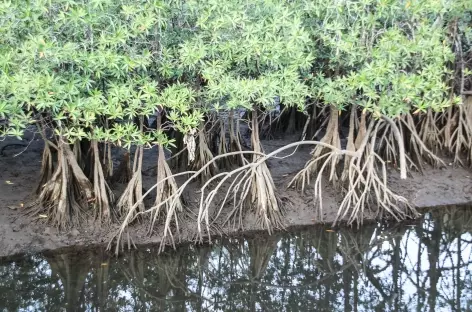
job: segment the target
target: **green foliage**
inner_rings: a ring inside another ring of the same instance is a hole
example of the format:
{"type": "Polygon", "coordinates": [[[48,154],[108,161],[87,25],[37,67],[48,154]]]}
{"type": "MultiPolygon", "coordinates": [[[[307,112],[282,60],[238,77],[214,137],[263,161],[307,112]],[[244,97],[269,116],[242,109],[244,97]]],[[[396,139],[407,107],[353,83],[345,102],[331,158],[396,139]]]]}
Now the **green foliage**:
{"type": "Polygon", "coordinates": [[[320,59],[315,65],[315,77],[310,80],[313,92],[316,92],[323,102],[341,108],[354,104],[359,105],[379,116],[384,115],[394,117],[409,111],[425,111],[429,108],[440,111],[451,104],[447,97],[448,91],[446,80],[450,73],[447,69],[447,64],[454,59],[450,44],[447,40],[445,25],[440,22],[443,14],[450,12],[451,1],[387,1],[366,0],[362,1],[343,1],[343,5],[339,5],[338,1],[313,1],[307,11],[306,24],[310,27],[313,38],[318,44],[320,59]]]}
{"type": "Polygon", "coordinates": [[[168,4],[158,1],[113,1],[107,0],[81,1],[46,1],[38,0],[25,2],[19,0],[2,4],[0,8],[1,16],[0,50],[2,54],[1,73],[0,117],[9,119],[9,125],[2,129],[1,135],[20,135],[25,126],[37,120],[40,113],[50,119],[57,134],[73,142],[85,138],[96,138],[100,140],[115,142],[120,145],[166,143],[165,137],[160,133],[144,133],[135,125],[128,121],[135,117],[152,114],[159,107],[173,112],[174,122],[178,129],[185,131],[197,125],[202,115],[187,113],[192,103],[192,91],[184,86],[164,88],[162,79],[158,77],[163,39],[162,33],[170,29],[171,11],[168,4]]]}
{"type": "Polygon", "coordinates": [[[303,72],[309,69],[314,59],[309,33],[303,28],[302,12],[296,4],[288,2],[272,1],[213,1],[193,1],[188,4],[197,18],[194,25],[195,31],[192,36],[181,45],[179,52],[179,58],[186,70],[191,72],[196,76],[201,76],[206,83],[203,89],[203,96],[207,103],[226,104],[229,109],[241,107],[249,109],[255,104],[270,108],[276,95],[287,105],[296,105],[302,110],[304,106],[305,97],[309,96],[308,89],[303,79],[303,72]]]}
{"type": "Polygon", "coordinates": [[[431,1],[427,0],[403,1],[390,0],[334,1],[216,0],[202,1],[144,0],[138,1],[86,0],[11,0],[0,3],[0,118],[9,120],[7,124],[0,126],[0,136],[20,136],[26,127],[43,116],[59,135],[71,141],[93,138],[122,145],[168,143],[163,133],[144,133],[132,122],[133,118],[165,110],[174,127],[179,131],[186,133],[197,127],[207,109],[253,108],[255,104],[270,110],[277,95],[284,104],[304,110],[307,97],[316,98],[322,103],[342,108],[356,104],[378,115],[394,116],[409,111],[441,110],[451,104],[448,95],[448,80],[451,74],[447,69],[454,56],[448,36],[448,28],[453,21],[459,21],[464,47],[471,46],[470,14],[466,0],[431,1]]]}

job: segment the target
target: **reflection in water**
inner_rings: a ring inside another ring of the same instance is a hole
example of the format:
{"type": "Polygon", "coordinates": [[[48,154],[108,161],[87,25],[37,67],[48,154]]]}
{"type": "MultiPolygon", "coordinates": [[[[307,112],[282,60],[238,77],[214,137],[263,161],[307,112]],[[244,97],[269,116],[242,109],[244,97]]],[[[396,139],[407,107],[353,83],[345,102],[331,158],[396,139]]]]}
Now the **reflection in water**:
{"type": "Polygon", "coordinates": [[[249,239],[228,239],[217,245],[200,247],[188,246],[160,255],[149,249],[136,250],[119,258],[108,257],[103,251],[93,251],[79,254],[39,255],[25,257],[21,260],[0,264],[0,310],[13,311],[23,310],[38,311],[266,311],[472,311],[472,209],[446,208],[432,211],[413,225],[400,224],[390,227],[373,224],[363,226],[360,230],[340,229],[333,232],[320,228],[288,234],[278,234],[267,237],[262,235],[249,239]]]}

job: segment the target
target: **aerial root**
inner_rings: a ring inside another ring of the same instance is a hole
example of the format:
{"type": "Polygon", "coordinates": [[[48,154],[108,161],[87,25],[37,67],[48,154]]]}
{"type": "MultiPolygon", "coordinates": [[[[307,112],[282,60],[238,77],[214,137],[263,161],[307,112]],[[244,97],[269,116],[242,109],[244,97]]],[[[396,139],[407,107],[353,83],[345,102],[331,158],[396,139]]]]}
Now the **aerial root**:
{"type": "MultiPolygon", "coordinates": [[[[219,140],[217,149],[218,155],[222,155],[227,153],[228,151],[228,147],[226,137],[226,127],[225,122],[223,118],[219,118],[219,132],[218,136],[214,136],[219,140]]],[[[232,166],[230,159],[226,158],[222,159],[217,165],[221,168],[230,169],[232,166]]]]}
{"type": "MultiPolygon", "coordinates": [[[[177,197],[178,191],[178,187],[170,168],[166,160],[163,146],[159,144],[158,148],[157,171],[156,196],[155,201],[155,205],[150,209],[151,213],[151,226],[149,232],[152,233],[156,221],[163,217],[165,220],[164,236],[161,242],[161,248],[168,242],[164,239],[170,236],[170,242],[174,244],[172,231],[171,228],[171,222],[175,224],[178,233],[179,230],[179,216],[183,211],[183,205],[181,199],[181,192],[177,197]],[[166,235],[167,232],[169,236],[166,235]]],[[[157,129],[161,129],[161,115],[160,113],[156,120],[157,124],[157,129]]]]}
{"type": "Polygon", "coordinates": [[[308,184],[310,184],[312,176],[326,169],[329,171],[329,181],[332,181],[335,186],[339,178],[336,169],[337,165],[340,160],[338,153],[333,152],[332,146],[336,150],[341,150],[341,144],[340,144],[338,120],[339,118],[338,109],[334,107],[331,107],[329,120],[326,132],[321,141],[327,145],[316,145],[312,152],[313,157],[308,161],[303,169],[297,173],[293,179],[289,183],[288,187],[294,187],[301,190],[303,192],[308,184]]]}
{"type": "MultiPolygon", "coordinates": [[[[349,135],[346,148],[343,154],[339,153],[339,145],[330,148],[322,145],[315,147],[313,157],[301,171],[290,181],[289,186],[299,186],[303,190],[310,181],[310,175],[315,175],[314,186],[314,202],[319,220],[323,219],[323,185],[322,181],[323,177],[328,177],[328,181],[336,186],[341,185],[343,198],[339,208],[335,223],[343,220],[351,224],[355,222],[360,224],[366,215],[367,210],[376,217],[384,213],[398,220],[417,215],[416,211],[407,201],[404,197],[396,195],[387,187],[387,169],[386,162],[375,152],[379,148],[378,139],[383,143],[387,142],[389,148],[396,151],[401,174],[401,178],[405,178],[407,158],[403,144],[402,133],[394,122],[386,117],[379,120],[371,119],[368,123],[364,114],[362,114],[360,124],[356,127],[356,113],[355,106],[351,112],[349,135]],[[340,179],[336,179],[336,166],[343,166],[343,172],[340,179]],[[392,142],[388,141],[387,133],[391,133],[392,142]],[[357,131],[357,137],[354,139],[355,127],[357,131]],[[381,129],[383,134],[378,135],[381,129]],[[339,161],[344,157],[344,162],[339,161]],[[378,207],[375,211],[372,207],[378,207]]],[[[337,121],[332,113],[326,134],[322,141],[326,144],[326,140],[336,143],[336,135],[329,133],[337,128],[332,126],[337,121]]],[[[426,148],[422,144],[420,148],[426,148]]]]}
{"type": "MultiPolygon", "coordinates": [[[[174,191],[158,204],[158,202],[152,207],[142,212],[134,213],[140,202],[136,202],[129,210],[128,213],[113,239],[109,243],[107,248],[110,249],[115,245],[115,253],[119,253],[121,243],[125,232],[131,222],[140,215],[149,213],[155,215],[160,210],[165,209],[166,213],[160,249],[162,251],[167,244],[174,245],[174,235],[171,225],[175,220],[176,216],[176,212],[181,211],[182,204],[180,200],[184,191],[192,181],[195,181],[204,170],[214,162],[218,162],[223,158],[228,157],[233,158],[240,154],[247,155],[259,156],[256,161],[248,163],[243,166],[228,172],[220,172],[207,181],[201,188],[201,196],[197,220],[199,241],[203,241],[203,231],[202,224],[205,228],[209,239],[212,232],[213,224],[220,216],[224,205],[231,199],[235,203],[233,207],[243,208],[243,204],[246,198],[252,199],[258,195],[251,197],[246,197],[250,192],[249,184],[254,182],[253,176],[257,171],[253,170],[269,159],[275,157],[283,151],[302,145],[322,145],[336,150],[337,149],[325,143],[317,141],[302,141],[289,144],[274,151],[266,155],[261,153],[250,151],[232,152],[222,155],[215,156],[212,160],[197,171],[188,171],[171,175],[169,169],[169,175],[161,179],[142,196],[144,198],[161,185],[180,176],[190,176],[174,191]],[[224,194],[224,198],[221,203],[217,205],[214,217],[210,218],[210,211],[217,193],[224,194]],[[225,182],[229,182],[231,178],[235,178],[230,184],[229,188],[222,192],[221,191],[225,182]],[[246,194],[243,196],[232,196],[235,194],[246,194]],[[211,191],[207,190],[211,187],[211,191]]],[[[272,220],[280,211],[268,216],[273,228],[278,224],[278,219],[272,220]]],[[[340,155],[349,154],[351,157],[357,155],[347,151],[337,150],[336,153],[340,155]]],[[[273,213],[268,210],[269,214],[273,213]]]]}
{"type": "MultiPolygon", "coordinates": [[[[117,208],[119,215],[124,216],[128,215],[130,211],[133,216],[138,212],[141,212],[145,210],[143,201],[142,176],[142,168],[144,148],[141,146],[136,149],[134,158],[133,167],[133,173],[131,178],[128,183],[126,188],[120,197],[117,203],[117,208]],[[137,204],[135,208],[136,202],[137,204]]],[[[126,155],[129,160],[129,153],[128,155],[126,155]]]]}
{"type": "Polygon", "coordinates": [[[454,108],[449,108],[448,110],[444,134],[444,138],[445,146],[454,157],[453,161],[454,165],[467,166],[472,166],[472,123],[470,122],[472,119],[472,97],[469,97],[465,100],[463,105],[458,105],[454,108]],[[464,153],[466,157],[464,158],[464,153]]]}
{"type": "MultiPolygon", "coordinates": [[[[241,152],[243,151],[241,143],[242,139],[241,138],[239,123],[239,116],[234,117],[235,113],[234,110],[231,110],[228,117],[229,129],[229,152],[241,152]]],[[[247,161],[242,153],[237,153],[233,158],[231,162],[241,166],[247,163],[247,161]]]]}
{"type": "Polygon", "coordinates": [[[151,221],[150,233],[152,233],[156,221],[162,217],[167,220],[169,220],[169,225],[166,221],[165,231],[170,233],[172,237],[172,233],[170,227],[170,221],[171,219],[179,232],[179,220],[178,218],[183,211],[183,206],[180,196],[175,197],[178,191],[178,187],[170,168],[166,161],[163,147],[159,145],[158,160],[158,166],[156,194],[155,205],[152,209],[151,216],[152,223],[151,221]],[[170,201],[167,199],[173,199],[170,201]]]}
{"type": "MultiPolygon", "coordinates": [[[[269,234],[272,232],[272,228],[282,228],[282,212],[279,206],[280,199],[279,198],[275,191],[275,185],[274,183],[266,162],[262,162],[260,165],[253,168],[250,178],[250,182],[246,183],[246,190],[243,186],[242,192],[244,200],[257,211],[257,220],[262,226],[262,228],[268,230],[269,234]]],[[[256,107],[252,114],[252,126],[251,141],[254,152],[259,153],[263,153],[262,147],[260,142],[258,112],[256,107]]],[[[257,162],[260,157],[256,153],[253,157],[253,162],[257,162]]]]}
{"type": "Polygon", "coordinates": [[[35,194],[38,195],[40,194],[42,190],[44,185],[49,181],[51,180],[53,173],[54,168],[53,167],[52,155],[51,148],[50,144],[48,140],[44,140],[44,148],[42,156],[41,168],[40,173],[40,177],[39,182],[35,191],[35,194]]]}
{"type": "Polygon", "coordinates": [[[428,109],[426,113],[421,115],[418,124],[419,129],[418,134],[422,142],[435,154],[444,149],[444,143],[440,136],[441,132],[438,126],[439,122],[438,120],[439,114],[432,111],[432,109],[428,109]]]}
{"type": "MultiPolygon", "coordinates": [[[[387,187],[387,169],[385,161],[381,159],[375,151],[377,136],[381,123],[382,122],[378,122],[371,136],[366,136],[363,145],[360,150],[362,154],[356,158],[351,158],[349,168],[347,191],[339,207],[335,223],[345,219],[349,225],[355,223],[361,224],[365,215],[365,209],[367,208],[375,214],[371,217],[378,217],[386,212],[391,217],[399,221],[411,217],[416,217],[418,214],[414,208],[408,202],[404,197],[395,194],[387,187]],[[376,211],[372,211],[371,207],[378,207],[376,211]]],[[[373,122],[372,121],[367,133],[371,132],[373,122]]]]}
{"type": "MultiPolygon", "coordinates": [[[[206,135],[205,126],[203,122],[200,125],[200,129],[198,132],[198,139],[196,151],[195,155],[195,159],[191,162],[190,166],[191,170],[197,170],[207,163],[212,159],[213,159],[213,155],[211,151],[208,146],[206,135]]],[[[207,180],[213,176],[218,172],[218,168],[216,163],[212,163],[212,165],[205,169],[200,178],[202,182],[207,180]]]]}
{"type": "Polygon", "coordinates": [[[416,159],[416,164],[419,169],[423,172],[423,161],[426,161],[435,168],[446,167],[445,163],[428,148],[425,143],[421,138],[417,131],[414,119],[410,113],[400,117],[401,122],[402,122],[408,131],[409,145],[409,151],[410,155],[416,159]]]}
{"type": "Polygon", "coordinates": [[[264,229],[271,233],[274,228],[282,228],[283,224],[279,198],[275,191],[275,186],[272,177],[265,161],[259,162],[261,155],[264,155],[261,148],[259,140],[259,125],[257,117],[257,112],[253,112],[252,121],[252,143],[254,151],[253,162],[232,171],[219,174],[210,179],[202,187],[199,213],[198,217],[199,233],[202,233],[200,223],[206,222],[206,232],[210,232],[209,210],[215,196],[229,179],[236,174],[236,178],[231,182],[217,211],[217,216],[219,216],[224,205],[229,201],[233,201],[234,207],[225,220],[224,224],[233,221],[233,226],[241,228],[242,226],[243,211],[245,207],[252,207],[256,212],[256,221],[264,229]],[[222,178],[211,191],[205,196],[207,187],[218,178],[222,178]]]}
{"type": "Polygon", "coordinates": [[[133,175],[132,171],[131,170],[131,164],[130,155],[129,151],[126,151],[123,155],[122,159],[118,167],[113,175],[111,180],[114,182],[123,183],[121,184],[129,183],[133,175]]]}
{"type": "Polygon", "coordinates": [[[42,186],[38,199],[39,207],[31,212],[34,213],[46,213],[51,222],[60,229],[69,227],[74,220],[79,220],[82,216],[81,212],[87,209],[94,200],[93,193],[93,187],[79,166],[73,153],[68,145],[60,140],[58,140],[57,153],[58,154],[57,165],[49,181],[42,186]]]}
{"type": "Polygon", "coordinates": [[[100,160],[99,153],[98,143],[96,140],[92,140],[92,148],[94,160],[93,174],[93,178],[94,196],[95,196],[94,203],[96,211],[97,216],[100,221],[109,222],[111,221],[111,206],[114,200],[114,195],[108,185],[103,169],[102,164],[100,160]]]}
{"type": "MultiPolygon", "coordinates": [[[[364,113],[359,124],[355,123],[357,112],[351,111],[350,125],[358,131],[350,131],[350,135],[356,132],[357,136],[348,139],[347,149],[341,149],[338,140],[332,132],[338,134],[335,130],[328,131],[326,140],[319,141],[302,141],[289,144],[265,155],[258,140],[257,114],[253,114],[252,126],[253,128],[252,143],[254,151],[239,151],[215,156],[198,170],[172,175],[165,162],[163,148],[160,147],[158,164],[160,175],[156,184],[144,194],[143,198],[156,188],[158,195],[154,206],[133,216],[132,210],[141,203],[136,202],[130,210],[115,238],[119,242],[129,223],[140,214],[150,213],[153,223],[162,217],[164,224],[160,251],[169,244],[174,244],[175,223],[178,232],[178,217],[183,210],[181,196],[189,184],[197,179],[211,166],[223,158],[244,156],[244,154],[252,155],[252,162],[246,162],[243,166],[227,172],[219,172],[208,179],[201,188],[197,220],[198,232],[198,240],[202,241],[205,233],[210,240],[214,222],[222,216],[225,205],[231,202],[233,207],[224,217],[223,224],[231,223],[235,227],[241,227],[248,208],[253,208],[261,227],[271,232],[276,228],[283,228],[283,218],[282,207],[277,197],[274,184],[266,163],[269,158],[273,158],[285,150],[302,145],[315,145],[315,157],[312,161],[317,163],[315,183],[315,203],[319,201],[319,215],[322,216],[322,176],[333,176],[333,163],[345,165],[347,171],[340,180],[330,179],[331,183],[342,182],[345,196],[340,206],[336,221],[346,220],[351,224],[355,222],[361,223],[365,216],[373,217],[386,214],[398,220],[418,215],[415,210],[404,197],[396,195],[387,187],[387,163],[375,152],[378,146],[379,132],[388,125],[397,131],[394,135],[399,155],[398,159],[403,178],[406,171],[406,155],[398,126],[392,126],[393,121],[387,119],[375,120],[371,118],[368,123],[364,113]],[[190,176],[179,187],[175,182],[175,178],[182,175],[190,176]]],[[[334,116],[328,128],[335,129],[338,116],[335,110],[334,116]]],[[[302,170],[308,170],[309,165],[302,170]]]]}

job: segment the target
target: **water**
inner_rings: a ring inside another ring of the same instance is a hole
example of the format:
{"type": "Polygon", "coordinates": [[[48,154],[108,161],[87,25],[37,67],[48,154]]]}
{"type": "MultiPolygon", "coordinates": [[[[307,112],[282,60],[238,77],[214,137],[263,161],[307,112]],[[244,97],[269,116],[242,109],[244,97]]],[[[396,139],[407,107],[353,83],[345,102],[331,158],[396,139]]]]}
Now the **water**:
{"type": "Polygon", "coordinates": [[[186,246],[158,256],[153,249],[144,248],[126,254],[120,258],[108,257],[105,251],[95,250],[87,252],[25,256],[21,260],[0,263],[0,310],[9,311],[472,311],[472,209],[445,208],[427,213],[424,218],[413,223],[390,226],[375,224],[366,225],[359,230],[318,228],[269,236],[256,235],[252,238],[229,239],[212,246],[186,246]]]}

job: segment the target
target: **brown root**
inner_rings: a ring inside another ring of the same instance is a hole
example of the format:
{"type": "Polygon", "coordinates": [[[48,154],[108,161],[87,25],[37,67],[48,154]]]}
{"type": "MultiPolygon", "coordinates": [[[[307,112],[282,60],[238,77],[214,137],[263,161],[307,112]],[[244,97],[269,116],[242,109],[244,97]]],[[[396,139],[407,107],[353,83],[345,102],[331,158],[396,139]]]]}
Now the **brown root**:
{"type": "MultiPolygon", "coordinates": [[[[191,176],[179,186],[177,190],[161,202],[144,212],[154,214],[156,210],[160,209],[165,206],[169,207],[165,222],[161,246],[162,251],[169,239],[173,242],[173,235],[170,226],[175,216],[175,212],[181,205],[180,199],[184,191],[190,183],[196,179],[213,162],[217,162],[226,157],[233,157],[239,154],[248,155],[258,155],[262,157],[255,162],[249,163],[230,172],[222,172],[214,176],[201,187],[201,199],[197,222],[200,239],[202,239],[203,231],[201,226],[204,222],[209,236],[211,223],[219,217],[221,210],[217,211],[216,217],[210,221],[209,211],[215,195],[221,190],[223,184],[237,174],[236,181],[241,181],[237,178],[243,175],[249,175],[253,174],[255,168],[271,158],[286,150],[294,148],[301,145],[322,145],[336,150],[339,155],[349,154],[354,157],[357,154],[346,151],[337,150],[333,147],[318,141],[303,141],[292,143],[282,147],[266,155],[261,154],[250,151],[232,152],[222,155],[217,155],[208,163],[198,171],[188,171],[175,174],[160,180],[143,195],[144,198],[162,184],[179,176],[191,176]],[[208,193],[206,193],[207,187],[219,179],[222,180],[208,193]]],[[[107,249],[111,249],[115,241],[115,253],[118,254],[123,241],[123,236],[130,223],[134,219],[133,212],[140,203],[137,201],[131,209],[114,237],[109,243],[107,249]]],[[[238,193],[238,188],[234,181],[226,192],[225,198],[221,204],[220,209],[224,206],[233,193],[238,193]]],[[[237,196],[233,196],[233,200],[244,199],[237,196]]],[[[128,246],[132,246],[128,238],[128,246]]],[[[242,183],[238,183],[240,188],[242,183]]]]}
{"type": "Polygon", "coordinates": [[[207,232],[210,233],[208,212],[215,196],[222,186],[227,181],[235,174],[237,174],[227,191],[225,197],[220,205],[219,213],[227,201],[232,200],[234,205],[233,209],[227,216],[225,223],[232,222],[235,227],[242,227],[243,212],[245,207],[250,207],[256,211],[257,221],[262,227],[271,233],[274,228],[283,228],[282,215],[280,200],[275,190],[275,185],[269,170],[265,161],[261,161],[261,156],[264,156],[259,139],[259,125],[257,117],[257,111],[253,111],[252,122],[252,134],[251,138],[254,151],[253,158],[253,162],[230,172],[217,175],[206,183],[202,188],[199,216],[199,223],[205,220],[207,227],[207,232]],[[223,177],[216,187],[205,196],[205,190],[212,180],[223,177]]]}
{"type": "MultiPolygon", "coordinates": [[[[207,163],[213,159],[213,155],[208,146],[205,127],[203,121],[200,125],[200,128],[198,132],[198,139],[196,151],[195,155],[195,159],[191,162],[190,167],[193,170],[197,170],[203,167],[207,163]]],[[[202,182],[206,181],[213,176],[218,172],[218,168],[216,163],[212,162],[212,165],[206,168],[200,177],[200,179],[202,182]]]]}
{"type": "Polygon", "coordinates": [[[104,143],[103,146],[103,161],[102,159],[103,166],[103,170],[105,178],[106,179],[110,181],[113,180],[114,168],[114,166],[112,156],[112,145],[109,143],[104,143]]]}
{"type": "MultiPolygon", "coordinates": [[[[171,220],[174,222],[178,232],[179,228],[178,216],[183,212],[183,205],[180,196],[175,196],[178,192],[178,187],[170,168],[166,161],[164,150],[163,146],[159,145],[158,148],[157,171],[157,176],[155,206],[151,210],[151,227],[150,232],[152,233],[155,223],[163,216],[166,220],[165,233],[167,230],[172,238],[172,233],[170,227],[171,220]],[[169,201],[172,197],[173,201],[169,201]]],[[[161,114],[157,118],[157,129],[160,129],[161,125],[161,114]]]]}
{"type": "Polygon", "coordinates": [[[184,135],[179,131],[174,131],[173,134],[173,138],[175,141],[175,146],[171,147],[172,158],[170,160],[170,165],[172,168],[179,169],[186,168],[189,162],[189,152],[190,152],[184,142],[184,135]]]}
{"type": "Polygon", "coordinates": [[[40,177],[38,185],[35,191],[35,194],[38,195],[40,194],[42,190],[44,185],[49,181],[51,180],[53,173],[53,165],[51,148],[50,144],[48,140],[45,140],[44,143],[44,150],[43,150],[41,166],[40,177]]]}
{"type": "Polygon", "coordinates": [[[88,208],[90,202],[94,201],[92,185],[79,166],[73,153],[69,146],[59,139],[57,152],[58,156],[57,162],[57,166],[49,181],[43,185],[38,200],[40,208],[32,213],[46,213],[50,222],[59,228],[65,228],[78,221],[82,216],[82,212],[88,208]]]}
{"type": "MultiPolygon", "coordinates": [[[[253,169],[247,183],[246,187],[242,189],[242,198],[246,198],[245,201],[253,207],[257,212],[258,220],[262,225],[262,229],[267,229],[270,234],[273,228],[283,228],[282,215],[280,204],[280,199],[275,190],[276,188],[266,162],[264,162],[253,169]]],[[[252,128],[251,141],[253,150],[256,154],[253,155],[253,162],[257,162],[262,157],[258,154],[263,154],[263,152],[259,137],[259,125],[257,117],[257,107],[255,107],[252,114],[252,128]]]]}
{"type": "Polygon", "coordinates": [[[101,160],[100,162],[98,143],[95,139],[91,141],[94,159],[93,172],[93,180],[94,194],[95,198],[94,203],[96,211],[97,218],[101,221],[110,222],[111,218],[111,206],[113,202],[114,198],[114,194],[109,187],[103,170],[101,160]]]}
{"type": "Polygon", "coordinates": [[[285,128],[285,133],[291,135],[289,134],[294,134],[296,131],[296,119],[297,111],[296,107],[290,107],[288,120],[288,124],[286,130],[285,128]]]}
{"type": "Polygon", "coordinates": [[[361,223],[367,212],[377,214],[386,213],[398,220],[417,215],[415,211],[404,198],[395,194],[388,188],[387,183],[386,163],[375,153],[378,146],[377,141],[380,129],[384,130],[381,140],[386,140],[386,132],[391,133],[392,141],[389,146],[395,148],[401,170],[401,177],[406,178],[406,155],[403,143],[403,138],[399,129],[393,121],[386,117],[377,121],[372,119],[368,123],[366,114],[362,113],[360,123],[356,125],[357,110],[354,106],[351,111],[349,122],[349,131],[347,145],[345,150],[340,150],[339,137],[337,130],[338,114],[335,109],[331,108],[331,115],[326,134],[320,144],[314,149],[313,158],[291,181],[289,186],[298,184],[303,189],[308,182],[311,174],[316,173],[314,184],[314,202],[318,212],[318,218],[322,221],[323,215],[322,177],[327,176],[329,182],[337,186],[342,186],[342,193],[344,197],[339,208],[336,221],[347,220],[350,224],[354,222],[361,223]],[[337,167],[342,167],[342,174],[340,179],[337,178],[337,167]],[[344,157],[344,162],[339,161],[344,157]],[[375,125],[375,130],[371,131],[375,125]]]}
{"type": "MultiPolygon", "coordinates": [[[[235,114],[234,110],[231,110],[228,117],[229,129],[229,152],[240,152],[243,150],[241,144],[241,136],[239,130],[239,115],[235,121],[234,114],[235,114]]],[[[248,163],[243,154],[238,154],[232,162],[236,164],[237,166],[241,166],[248,163]]]]}
{"type": "Polygon", "coordinates": [[[385,213],[399,221],[409,217],[415,217],[418,215],[416,211],[408,202],[404,197],[395,194],[387,187],[387,172],[386,163],[376,154],[375,149],[378,132],[382,121],[371,121],[369,128],[358,151],[360,153],[359,157],[351,158],[348,168],[347,191],[339,208],[335,223],[341,220],[347,220],[348,224],[356,223],[362,225],[366,210],[375,214],[374,218],[385,213]],[[373,123],[377,123],[373,132],[371,131],[373,123]],[[372,209],[377,206],[376,210],[372,209]]]}
{"type": "MultiPolygon", "coordinates": [[[[304,168],[299,172],[296,175],[289,183],[289,187],[295,187],[304,192],[306,185],[310,184],[310,182],[312,175],[325,170],[325,167],[329,172],[329,181],[336,185],[339,178],[336,169],[336,167],[340,160],[340,156],[332,152],[332,149],[328,148],[323,145],[316,145],[312,152],[313,158],[307,162],[304,168]]],[[[332,106],[330,112],[330,116],[326,132],[321,142],[329,145],[339,150],[341,149],[338,127],[338,109],[332,106]]]]}
{"type": "Polygon", "coordinates": [[[431,129],[429,117],[422,121],[422,126],[419,133],[416,124],[411,114],[405,114],[394,120],[384,117],[383,118],[387,123],[380,124],[376,149],[376,153],[386,162],[396,167],[402,163],[401,155],[405,155],[406,163],[405,167],[400,167],[401,178],[406,178],[406,175],[412,170],[423,172],[425,161],[435,168],[445,167],[444,162],[430,150],[424,140],[430,138],[431,134],[426,133],[427,129],[431,129]],[[405,145],[404,141],[408,142],[405,145]]]}
{"type": "Polygon", "coordinates": [[[448,112],[448,118],[446,122],[445,137],[444,139],[446,147],[454,157],[453,165],[468,166],[472,166],[472,97],[464,97],[464,103],[461,105],[456,105],[454,108],[450,108],[448,112]]]}
{"type": "MultiPolygon", "coordinates": [[[[354,139],[355,122],[357,118],[357,110],[356,106],[352,106],[351,110],[349,122],[349,128],[348,139],[346,147],[346,150],[354,152],[356,151],[356,143],[354,139]]],[[[356,139],[356,141],[359,140],[362,142],[362,140],[365,135],[365,114],[362,114],[362,119],[363,117],[364,124],[360,126],[359,134],[356,139]]],[[[343,168],[348,168],[352,157],[347,154],[344,158],[344,163],[343,168]]],[[[347,170],[343,170],[341,178],[342,182],[347,180],[347,170]]],[[[362,144],[358,144],[359,147],[362,144]]]]}
{"type": "Polygon", "coordinates": [[[421,140],[432,152],[436,154],[444,148],[444,143],[440,136],[441,132],[438,126],[438,119],[439,114],[433,112],[430,108],[425,114],[421,115],[418,125],[419,130],[418,134],[421,140]]]}
{"type": "Polygon", "coordinates": [[[143,199],[142,176],[142,166],[144,149],[142,145],[136,148],[135,156],[133,166],[133,174],[125,190],[119,199],[117,205],[118,213],[122,216],[130,214],[130,210],[135,210],[131,213],[133,217],[137,212],[141,212],[145,210],[143,199]]]}
{"type": "MultiPolygon", "coordinates": [[[[157,221],[162,217],[173,220],[178,230],[179,228],[178,215],[183,212],[183,205],[180,198],[173,195],[179,190],[176,182],[172,175],[171,170],[166,161],[163,147],[159,146],[157,178],[157,182],[155,205],[156,209],[152,213],[151,233],[156,221],[157,221]],[[175,199],[172,202],[167,200],[171,198],[175,199]],[[164,206],[160,204],[164,202],[164,206]]],[[[167,230],[170,231],[169,227],[167,230]]]]}
{"type": "MultiPolygon", "coordinates": [[[[219,138],[218,147],[218,155],[222,155],[227,153],[228,151],[228,146],[226,138],[226,127],[224,119],[220,117],[219,122],[219,133],[218,140],[219,138]]],[[[227,169],[231,168],[232,164],[228,158],[223,158],[218,164],[220,168],[224,168],[227,169]]]]}
{"type": "Polygon", "coordinates": [[[428,148],[425,143],[421,138],[417,131],[416,127],[415,122],[411,114],[408,113],[400,117],[401,121],[405,126],[408,132],[409,150],[410,157],[416,160],[415,163],[418,168],[422,171],[424,167],[423,162],[425,161],[435,168],[445,167],[445,163],[428,148]]]}
{"type": "MultiPolygon", "coordinates": [[[[399,132],[400,137],[404,138],[404,132],[400,118],[395,120],[391,120],[387,123],[380,123],[377,133],[378,134],[377,145],[375,148],[376,152],[384,161],[393,167],[398,169],[400,161],[399,157],[400,153],[398,142],[397,138],[394,132],[395,131],[399,132]]],[[[416,170],[420,171],[421,167],[418,168],[415,162],[407,155],[405,155],[408,170],[407,173],[411,170],[416,170]]],[[[403,144],[403,140],[399,143],[403,144]]]]}
{"type": "Polygon", "coordinates": [[[129,151],[126,151],[123,155],[122,159],[116,171],[113,175],[112,180],[114,182],[123,183],[121,184],[127,183],[131,180],[132,176],[131,166],[130,155],[129,151]]]}

